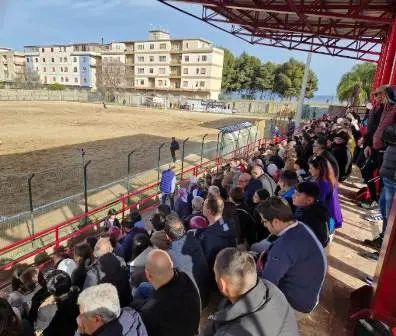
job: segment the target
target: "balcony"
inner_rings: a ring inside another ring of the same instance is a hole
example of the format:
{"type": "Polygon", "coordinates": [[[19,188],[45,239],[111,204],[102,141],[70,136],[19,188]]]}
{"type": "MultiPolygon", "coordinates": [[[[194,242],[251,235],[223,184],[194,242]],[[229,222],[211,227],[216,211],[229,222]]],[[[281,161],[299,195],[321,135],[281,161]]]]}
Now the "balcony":
{"type": "Polygon", "coordinates": [[[170,64],[173,65],[181,65],[181,59],[171,59],[170,64]]]}
{"type": "Polygon", "coordinates": [[[176,72],[174,71],[170,73],[170,78],[180,78],[181,76],[181,72],[176,72]]]}

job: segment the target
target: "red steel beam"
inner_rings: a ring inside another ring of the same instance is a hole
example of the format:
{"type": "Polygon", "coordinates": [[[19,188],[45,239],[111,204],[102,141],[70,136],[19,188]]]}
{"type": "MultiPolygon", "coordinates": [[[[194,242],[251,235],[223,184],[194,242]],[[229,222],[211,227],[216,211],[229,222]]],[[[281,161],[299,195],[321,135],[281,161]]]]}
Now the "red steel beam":
{"type": "MultiPolygon", "coordinates": [[[[295,7],[302,13],[309,16],[315,16],[324,18],[347,19],[358,21],[378,23],[391,24],[392,22],[392,16],[395,12],[395,8],[389,3],[384,3],[379,5],[367,4],[363,7],[360,5],[352,5],[345,1],[345,4],[339,4],[333,5],[329,4],[313,6],[301,0],[295,7]],[[347,11],[358,11],[375,11],[372,16],[368,15],[356,14],[347,17],[347,11]],[[390,13],[389,17],[379,16],[377,11],[382,11],[382,14],[390,13]],[[332,12],[332,10],[345,10],[345,13],[336,12],[332,12]]],[[[224,6],[231,9],[236,9],[261,11],[288,14],[292,14],[295,12],[286,4],[276,4],[272,1],[264,5],[260,3],[254,3],[250,4],[232,0],[219,0],[215,1],[203,0],[165,0],[165,2],[173,2],[194,4],[198,4],[209,7],[213,7],[224,6]]]]}

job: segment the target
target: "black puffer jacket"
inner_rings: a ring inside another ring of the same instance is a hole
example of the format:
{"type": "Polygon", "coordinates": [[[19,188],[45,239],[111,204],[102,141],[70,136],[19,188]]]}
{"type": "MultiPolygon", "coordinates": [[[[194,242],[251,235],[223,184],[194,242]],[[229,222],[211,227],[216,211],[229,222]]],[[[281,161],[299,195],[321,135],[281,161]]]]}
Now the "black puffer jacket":
{"type": "Polygon", "coordinates": [[[202,336],[240,336],[244,335],[259,336],[263,335],[268,336],[295,336],[299,335],[295,314],[281,291],[269,281],[259,279],[255,287],[233,304],[227,300],[223,301],[218,312],[209,317],[209,322],[202,336]]]}

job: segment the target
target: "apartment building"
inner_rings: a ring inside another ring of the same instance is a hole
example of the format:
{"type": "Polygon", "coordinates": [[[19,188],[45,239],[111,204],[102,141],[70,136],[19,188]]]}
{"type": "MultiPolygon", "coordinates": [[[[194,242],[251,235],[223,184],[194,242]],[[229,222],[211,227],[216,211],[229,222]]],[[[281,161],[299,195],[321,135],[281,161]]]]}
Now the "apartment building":
{"type": "Polygon", "coordinates": [[[12,82],[16,80],[19,76],[23,75],[25,68],[24,54],[19,52],[14,51],[8,48],[0,48],[0,82],[12,82]]]}
{"type": "Polygon", "coordinates": [[[44,46],[25,46],[26,62],[27,71],[35,71],[40,77],[41,82],[45,84],[57,83],[94,89],[103,85],[107,78],[117,90],[134,90],[142,92],[181,95],[191,98],[212,99],[217,99],[221,89],[221,85],[224,53],[222,49],[213,47],[212,43],[203,39],[171,39],[170,34],[159,30],[149,31],[149,40],[139,41],[120,41],[107,44],[87,43],[66,45],[44,46]],[[113,80],[108,79],[112,74],[113,80]]]}
{"type": "Polygon", "coordinates": [[[46,84],[60,83],[69,86],[83,87],[96,89],[96,66],[103,46],[97,43],[78,43],[80,44],[62,45],[38,46],[24,46],[26,71],[31,73],[35,73],[39,76],[41,83],[46,84]]]}

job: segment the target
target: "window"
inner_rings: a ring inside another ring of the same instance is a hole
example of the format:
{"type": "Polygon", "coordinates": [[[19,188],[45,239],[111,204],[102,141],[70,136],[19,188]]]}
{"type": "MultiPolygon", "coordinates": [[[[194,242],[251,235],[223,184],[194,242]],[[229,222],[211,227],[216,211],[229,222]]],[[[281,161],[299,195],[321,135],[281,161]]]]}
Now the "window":
{"type": "Polygon", "coordinates": [[[51,48],[51,52],[54,52],[54,48],[51,48]]]}
{"type": "Polygon", "coordinates": [[[74,82],[77,83],[78,83],[78,78],[74,78],[74,82]]]}
{"type": "Polygon", "coordinates": [[[196,74],[198,75],[200,71],[200,69],[198,68],[196,68],[196,74]]]}
{"type": "Polygon", "coordinates": [[[46,67],[44,67],[43,70],[43,72],[46,72],[46,67]]]}
{"type": "Polygon", "coordinates": [[[87,83],[87,78],[84,77],[84,84],[87,83]]]}
{"type": "Polygon", "coordinates": [[[138,59],[139,62],[144,62],[144,56],[139,56],[138,59]]]}
{"type": "Polygon", "coordinates": [[[195,87],[198,87],[198,81],[195,82],[195,87]]]}
{"type": "Polygon", "coordinates": [[[63,67],[61,67],[61,72],[63,72],[63,67]]]}
{"type": "Polygon", "coordinates": [[[140,80],[140,85],[144,85],[145,83],[145,81],[144,80],[140,80]]]}
{"type": "Polygon", "coordinates": [[[201,68],[200,71],[201,75],[205,75],[206,73],[206,68],[201,68]]]}
{"type": "Polygon", "coordinates": [[[42,50],[40,51],[45,52],[45,49],[43,48],[40,49],[42,50]]]}
{"type": "Polygon", "coordinates": [[[200,81],[200,86],[201,88],[205,87],[205,81],[200,81]]]}
{"type": "Polygon", "coordinates": [[[67,62],[67,57],[64,57],[64,62],[67,62]]]}
{"type": "Polygon", "coordinates": [[[185,62],[189,62],[189,56],[185,56],[184,58],[185,62]]]}
{"type": "Polygon", "coordinates": [[[64,45],[63,50],[65,53],[66,51],[66,47],[64,45]]]}
{"type": "Polygon", "coordinates": [[[158,86],[163,86],[163,80],[158,80],[158,86]]]}
{"type": "Polygon", "coordinates": [[[26,60],[28,64],[30,61],[30,59],[28,58],[26,60]]]}
{"type": "Polygon", "coordinates": [[[45,75],[44,79],[44,83],[47,83],[47,77],[45,75]]]}
{"type": "Polygon", "coordinates": [[[207,61],[207,56],[205,55],[202,56],[202,61],[205,62],[207,61]]]}
{"type": "Polygon", "coordinates": [[[81,69],[85,72],[86,71],[86,67],[84,67],[81,69]]]}
{"type": "Polygon", "coordinates": [[[154,44],[150,44],[149,48],[152,50],[153,48],[154,50],[154,44]]]}
{"type": "Polygon", "coordinates": [[[166,62],[166,56],[159,56],[159,61],[162,62],[166,62]]]}
{"type": "Polygon", "coordinates": [[[83,62],[86,62],[86,57],[83,57],[83,62]]]}
{"type": "Polygon", "coordinates": [[[53,77],[53,82],[56,82],[56,77],[53,77]]]}
{"type": "Polygon", "coordinates": [[[161,43],[160,45],[160,49],[162,49],[162,50],[166,49],[167,46],[166,43],[161,43]]]}
{"type": "Polygon", "coordinates": [[[183,87],[186,87],[184,88],[188,87],[188,81],[183,81],[183,87]]]}
{"type": "Polygon", "coordinates": [[[39,68],[37,67],[36,66],[36,71],[39,72],[39,68]]]}
{"type": "Polygon", "coordinates": [[[53,64],[55,61],[55,59],[53,58],[51,60],[53,64]]]}
{"type": "Polygon", "coordinates": [[[150,59],[149,57],[150,62],[154,62],[154,56],[150,56],[150,59]]]}
{"type": "Polygon", "coordinates": [[[73,60],[73,62],[77,62],[77,57],[74,57],[73,60]]]}
{"type": "Polygon", "coordinates": [[[188,74],[188,68],[183,68],[183,74],[188,74]]]}
{"type": "Polygon", "coordinates": [[[69,81],[68,77],[65,77],[65,82],[69,82],[69,81]]]}
{"type": "Polygon", "coordinates": [[[44,59],[43,57],[42,62],[45,63],[45,58],[44,59]]]}
{"type": "Polygon", "coordinates": [[[153,68],[149,68],[149,73],[152,74],[154,73],[154,69],[153,68]]]}
{"type": "Polygon", "coordinates": [[[56,71],[54,66],[52,69],[52,72],[55,72],[56,71]]]}
{"type": "Polygon", "coordinates": [[[139,44],[137,47],[138,50],[144,50],[144,45],[143,44],[139,44]]]}
{"type": "Polygon", "coordinates": [[[63,58],[61,56],[60,58],[60,62],[62,62],[63,58]]]}
{"type": "Polygon", "coordinates": [[[77,67],[74,67],[73,71],[76,73],[77,71],[78,73],[77,67]]]}
{"type": "Polygon", "coordinates": [[[190,43],[186,42],[186,48],[189,48],[189,44],[190,43]]]}
{"type": "Polygon", "coordinates": [[[68,72],[68,67],[65,67],[64,70],[64,72],[68,72]]]}
{"type": "Polygon", "coordinates": [[[166,69],[164,68],[159,68],[159,74],[165,74],[166,73],[166,69]]]}
{"type": "Polygon", "coordinates": [[[61,82],[64,82],[64,77],[61,77],[61,82]]]}
{"type": "Polygon", "coordinates": [[[38,58],[35,58],[35,62],[38,63],[38,58]]]}
{"type": "Polygon", "coordinates": [[[138,74],[144,74],[144,68],[138,68],[138,74]]]}

